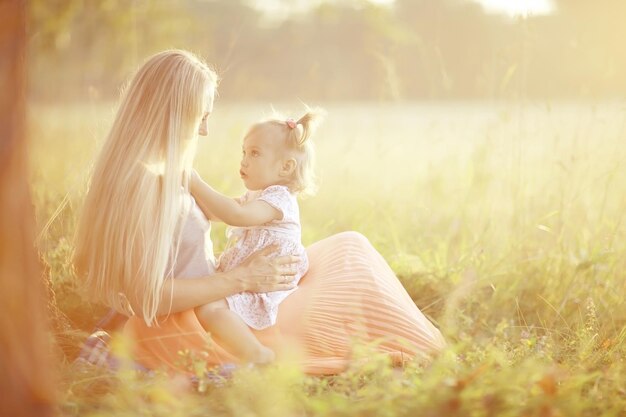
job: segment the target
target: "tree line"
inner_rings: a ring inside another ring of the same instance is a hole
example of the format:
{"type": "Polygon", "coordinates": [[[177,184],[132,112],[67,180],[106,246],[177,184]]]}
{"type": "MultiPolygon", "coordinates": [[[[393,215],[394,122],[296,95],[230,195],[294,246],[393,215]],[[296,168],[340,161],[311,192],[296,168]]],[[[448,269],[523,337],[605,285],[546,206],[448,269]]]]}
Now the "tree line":
{"type": "Polygon", "coordinates": [[[626,26],[620,21],[626,14],[626,2],[619,0],[557,0],[554,14],[515,19],[485,12],[478,3],[468,0],[398,0],[390,7],[376,5],[363,0],[324,2],[306,12],[292,14],[282,20],[273,20],[243,0],[182,0],[134,1],[116,0],[62,1],[32,0],[30,9],[29,49],[32,95],[41,99],[113,97],[129,74],[147,56],[161,49],[175,47],[194,50],[214,64],[221,77],[220,96],[234,100],[276,99],[296,97],[319,100],[396,100],[494,98],[620,98],[626,93],[626,55],[620,41],[626,38],[626,26]]]}

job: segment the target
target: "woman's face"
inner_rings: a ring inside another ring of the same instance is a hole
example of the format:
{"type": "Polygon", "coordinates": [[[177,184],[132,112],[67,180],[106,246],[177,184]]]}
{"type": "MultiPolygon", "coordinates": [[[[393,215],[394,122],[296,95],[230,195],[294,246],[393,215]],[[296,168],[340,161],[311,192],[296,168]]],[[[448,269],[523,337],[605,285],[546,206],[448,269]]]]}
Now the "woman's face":
{"type": "Polygon", "coordinates": [[[215,89],[212,86],[207,88],[207,90],[205,93],[205,100],[206,106],[204,111],[202,117],[199,127],[198,134],[201,136],[207,136],[208,132],[208,118],[212,112],[213,108],[213,105],[215,89]]]}

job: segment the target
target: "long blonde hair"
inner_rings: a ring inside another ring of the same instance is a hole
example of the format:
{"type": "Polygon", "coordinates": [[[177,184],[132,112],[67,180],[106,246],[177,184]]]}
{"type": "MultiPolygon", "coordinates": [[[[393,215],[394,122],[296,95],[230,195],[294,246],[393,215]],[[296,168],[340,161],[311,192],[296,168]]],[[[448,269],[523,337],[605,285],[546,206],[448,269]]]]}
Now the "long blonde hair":
{"type": "Polygon", "coordinates": [[[74,266],[79,277],[84,277],[86,292],[91,299],[101,302],[127,314],[134,314],[129,300],[135,301],[142,310],[141,315],[149,326],[155,323],[165,279],[172,277],[181,230],[179,222],[189,209],[185,198],[197,141],[198,128],[207,103],[206,92],[217,85],[217,76],[202,60],[187,51],[169,50],[157,54],[148,59],[133,77],[125,91],[114,121],[94,169],[75,239],[74,266]]]}

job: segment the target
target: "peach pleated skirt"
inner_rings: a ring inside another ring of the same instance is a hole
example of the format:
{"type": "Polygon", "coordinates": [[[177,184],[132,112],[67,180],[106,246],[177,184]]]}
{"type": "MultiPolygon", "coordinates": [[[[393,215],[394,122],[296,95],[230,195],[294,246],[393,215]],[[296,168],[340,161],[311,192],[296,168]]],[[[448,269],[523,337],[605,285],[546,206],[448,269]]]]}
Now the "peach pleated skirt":
{"type": "MultiPolygon", "coordinates": [[[[299,288],[280,304],[277,325],[254,333],[261,342],[275,351],[278,359],[297,363],[304,372],[311,374],[336,374],[346,369],[354,355],[356,346],[367,346],[388,355],[395,365],[415,357],[427,359],[445,347],[445,341],[437,328],[421,313],[386,262],[363,235],[353,232],[343,232],[315,243],[307,249],[311,268],[300,282],[299,288]]],[[[146,367],[185,371],[190,356],[202,358],[212,365],[236,363],[236,359],[219,346],[219,341],[209,338],[192,310],[171,315],[158,327],[147,327],[141,319],[131,318],[127,323],[123,332],[134,341],[134,359],[146,367]]]]}

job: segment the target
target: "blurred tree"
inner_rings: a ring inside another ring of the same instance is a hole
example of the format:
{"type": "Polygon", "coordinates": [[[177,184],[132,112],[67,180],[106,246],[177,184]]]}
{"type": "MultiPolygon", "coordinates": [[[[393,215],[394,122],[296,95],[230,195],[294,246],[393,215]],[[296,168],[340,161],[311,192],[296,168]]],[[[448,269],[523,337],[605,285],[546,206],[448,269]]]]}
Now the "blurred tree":
{"type": "Polygon", "coordinates": [[[79,0],[58,1],[32,0],[29,26],[31,74],[33,89],[43,97],[57,99],[66,95],[71,96],[77,93],[83,96],[110,96],[117,91],[120,85],[145,56],[157,51],[178,45],[183,46],[183,35],[190,25],[193,14],[183,7],[177,7],[177,3],[170,0],[155,2],[146,1],[100,0],[83,1],[79,0]]]}
{"type": "Polygon", "coordinates": [[[619,0],[560,0],[556,1],[557,12],[551,15],[514,19],[488,13],[474,0],[398,0],[390,7],[377,5],[364,0],[343,0],[325,1],[305,12],[292,13],[282,20],[274,20],[243,0],[134,0],[130,2],[119,0],[32,0],[30,37],[33,89],[37,97],[67,98],[112,97],[128,74],[146,57],[158,50],[173,47],[187,48],[203,54],[222,73],[221,94],[225,98],[270,100],[299,97],[305,100],[356,99],[480,98],[613,96],[626,93],[626,57],[619,43],[626,33],[620,20],[626,13],[626,2],[619,0]]]}
{"type": "Polygon", "coordinates": [[[53,372],[47,323],[44,311],[46,305],[44,292],[43,277],[34,245],[34,215],[26,176],[25,103],[25,69],[24,60],[26,40],[25,29],[25,1],[15,0],[3,0],[0,4],[0,88],[3,92],[0,99],[0,202],[0,300],[3,310],[0,318],[0,390],[3,395],[0,405],[0,416],[51,416],[55,399],[53,381],[53,372]]]}
{"type": "Polygon", "coordinates": [[[592,2],[577,0],[556,0],[555,4],[559,13],[551,29],[561,37],[562,49],[553,49],[556,55],[551,59],[566,64],[561,66],[561,87],[570,86],[584,96],[593,96],[604,95],[625,97],[626,89],[626,55],[622,42],[626,37],[626,27],[623,22],[626,15],[626,2],[619,0],[599,0],[592,2]]]}

